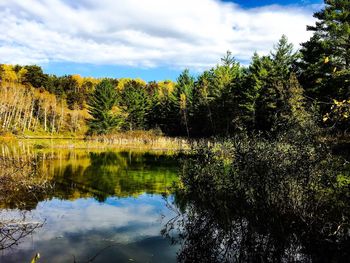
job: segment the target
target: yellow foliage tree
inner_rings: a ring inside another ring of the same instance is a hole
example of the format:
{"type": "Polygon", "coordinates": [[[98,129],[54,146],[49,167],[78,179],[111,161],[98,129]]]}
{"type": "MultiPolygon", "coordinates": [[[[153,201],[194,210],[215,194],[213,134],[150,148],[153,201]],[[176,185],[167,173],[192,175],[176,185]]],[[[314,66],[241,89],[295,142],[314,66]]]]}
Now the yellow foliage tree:
{"type": "Polygon", "coordinates": [[[350,99],[346,100],[339,101],[334,99],[330,111],[323,116],[323,121],[326,123],[331,123],[335,126],[349,126],[350,122],[350,99]]]}

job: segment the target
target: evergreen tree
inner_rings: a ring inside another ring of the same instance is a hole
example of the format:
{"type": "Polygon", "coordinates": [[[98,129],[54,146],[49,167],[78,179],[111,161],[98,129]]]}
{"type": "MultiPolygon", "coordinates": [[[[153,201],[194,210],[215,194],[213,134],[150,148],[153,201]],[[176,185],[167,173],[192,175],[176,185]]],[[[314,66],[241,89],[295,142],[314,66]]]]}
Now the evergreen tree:
{"type": "Polygon", "coordinates": [[[192,113],[192,105],[194,85],[194,78],[190,74],[188,69],[185,69],[180,75],[177,80],[177,84],[176,84],[174,96],[171,97],[173,100],[174,105],[177,109],[181,126],[185,129],[188,138],[190,134],[190,125],[189,120],[192,113]]]}
{"type": "Polygon", "coordinates": [[[290,78],[293,68],[292,68],[297,55],[293,50],[293,45],[288,43],[287,37],[283,36],[282,37],[274,48],[269,57],[265,57],[263,61],[264,62],[263,66],[268,75],[262,75],[258,78],[260,82],[254,82],[262,85],[260,89],[258,100],[256,102],[256,127],[260,130],[265,130],[269,131],[272,127],[276,127],[276,123],[280,121],[283,114],[287,99],[286,94],[290,78]]]}
{"type": "Polygon", "coordinates": [[[269,70],[268,65],[271,60],[267,57],[260,57],[256,52],[252,58],[252,62],[247,70],[243,80],[243,84],[240,95],[239,106],[241,110],[241,117],[242,121],[248,129],[254,129],[256,126],[256,114],[257,102],[260,96],[261,90],[266,84],[267,76],[268,78],[269,70]]]}
{"type": "Polygon", "coordinates": [[[160,127],[163,132],[170,135],[177,135],[181,134],[182,127],[181,126],[181,119],[179,111],[179,106],[177,98],[177,87],[176,83],[167,81],[166,82],[160,83],[158,88],[157,95],[157,99],[154,104],[152,112],[154,117],[156,121],[156,126],[160,127]]]}
{"type": "Polygon", "coordinates": [[[298,70],[298,78],[302,85],[305,87],[307,95],[311,97],[316,99],[327,100],[331,95],[329,94],[335,94],[337,89],[334,85],[330,86],[327,84],[328,80],[332,75],[328,72],[332,72],[332,63],[325,63],[326,55],[326,49],[322,43],[320,36],[313,35],[308,42],[303,43],[300,51],[302,59],[296,63],[298,70]]]}
{"type": "Polygon", "coordinates": [[[350,47],[349,43],[350,35],[350,2],[347,0],[325,0],[325,8],[322,10],[314,14],[314,17],[318,19],[315,26],[308,26],[308,30],[314,31],[315,35],[319,36],[326,48],[326,50],[332,58],[333,63],[341,70],[350,68],[350,47]]]}
{"type": "Polygon", "coordinates": [[[212,114],[212,102],[214,98],[210,91],[212,86],[211,85],[211,77],[210,72],[204,71],[198,78],[195,84],[193,92],[193,99],[192,103],[193,111],[193,115],[191,121],[192,129],[193,129],[192,133],[197,136],[203,136],[213,135],[215,129],[214,122],[212,114]]]}
{"type": "Polygon", "coordinates": [[[27,70],[25,75],[24,77],[23,84],[29,83],[30,84],[34,87],[37,88],[45,87],[48,77],[48,75],[43,73],[42,68],[39,66],[35,65],[32,65],[28,66],[23,67],[27,70]]]}
{"type": "Polygon", "coordinates": [[[125,114],[126,118],[125,123],[128,129],[132,130],[139,129],[148,129],[148,116],[150,112],[152,104],[151,95],[146,91],[146,86],[139,82],[135,81],[128,81],[125,85],[120,95],[119,105],[123,110],[125,114]]]}
{"type": "Polygon", "coordinates": [[[293,49],[293,44],[288,42],[288,38],[284,35],[282,35],[282,36],[278,43],[274,46],[274,50],[271,53],[271,58],[273,62],[273,69],[272,74],[275,76],[273,76],[276,80],[283,81],[288,79],[292,71],[292,67],[294,63],[294,62],[297,58],[297,54],[293,49]]]}
{"type": "Polygon", "coordinates": [[[105,134],[110,132],[121,125],[121,120],[118,114],[117,110],[115,106],[117,101],[117,92],[115,88],[110,81],[105,79],[100,82],[96,87],[88,102],[88,109],[90,116],[91,114],[92,119],[86,120],[89,127],[89,134],[105,134]]]}
{"type": "Polygon", "coordinates": [[[314,14],[317,21],[314,26],[308,26],[307,30],[315,32],[313,36],[308,42],[303,44],[301,51],[303,58],[300,64],[301,72],[300,80],[307,90],[308,93],[316,98],[324,100],[329,100],[332,98],[342,98],[350,96],[350,84],[348,80],[350,76],[350,2],[347,0],[326,0],[324,9],[314,14]]]}
{"type": "Polygon", "coordinates": [[[239,122],[239,111],[238,113],[239,99],[238,94],[240,89],[240,85],[242,77],[242,69],[239,64],[232,56],[230,52],[227,52],[226,56],[220,60],[223,63],[210,70],[210,86],[209,93],[212,98],[211,102],[212,118],[215,127],[214,134],[223,134],[227,135],[240,125],[239,122]]]}

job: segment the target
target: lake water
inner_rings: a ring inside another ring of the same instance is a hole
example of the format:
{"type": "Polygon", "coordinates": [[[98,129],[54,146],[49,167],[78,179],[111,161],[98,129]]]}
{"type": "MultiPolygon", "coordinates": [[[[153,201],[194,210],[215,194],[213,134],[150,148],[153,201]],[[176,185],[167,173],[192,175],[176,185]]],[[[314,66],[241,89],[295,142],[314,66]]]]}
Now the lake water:
{"type": "Polygon", "coordinates": [[[303,155],[292,165],[281,158],[274,167],[267,157],[268,166],[261,166],[265,161],[250,162],[237,173],[237,166],[230,166],[225,159],[211,158],[206,155],[189,155],[182,158],[175,154],[160,152],[122,151],[38,149],[22,147],[4,148],[0,147],[0,158],[13,156],[14,160],[41,157],[34,168],[38,177],[36,186],[48,181],[50,187],[37,191],[31,188],[18,190],[15,184],[8,194],[0,193],[0,262],[30,262],[36,253],[40,253],[39,262],[163,262],[202,262],[350,262],[350,164],[334,156],[322,157],[317,164],[303,159],[303,155]],[[10,248],[3,249],[4,244],[10,248]]]}
{"type": "Polygon", "coordinates": [[[43,173],[54,186],[53,190],[42,196],[35,198],[30,197],[23,210],[14,209],[15,201],[2,205],[1,215],[5,221],[15,218],[39,225],[32,233],[20,239],[17,244],[10,248],[0,251],[0,262],[30,262],[35,253],[40,253],[40,262],[176,262],[176,253],[180,247],[171,244],[170,240],[162,236],[161,232],[167,221],[174,217],[174,212],[167,207],[174,202],[170,187],[178,181],[177,173],[178,163],[176,158],[170,155],[129,152],[113,152],[66,151],[62,153],[51,153],[53,157],[39,163],[38,170],[43,173]]]}

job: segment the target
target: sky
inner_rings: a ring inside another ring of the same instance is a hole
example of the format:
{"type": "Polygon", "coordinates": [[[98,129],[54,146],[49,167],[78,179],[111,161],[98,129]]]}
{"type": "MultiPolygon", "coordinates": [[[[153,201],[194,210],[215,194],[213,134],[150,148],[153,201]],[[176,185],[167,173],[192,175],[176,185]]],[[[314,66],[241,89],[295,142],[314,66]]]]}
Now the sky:
{"type": "Polygon", "coordinates": [[[97,77],[119,77],[141,78],[147,81],[168,79],[175,80],[183,69],[188,68],[194,75],[216,65],[229,49],[236,59],[244,65],[248,64],[253,53],[267,54],[284,33],[297,49],[301,43],[309,39],[311,33],[306,31],[306,25],[312,25],[315,21],[312,14],[322,8],[323,0],[231,0],[98,0],[0,0],[0,63],[15,64],[36,64],[42,66],[45,72],[58,75],[73,74],[97,77]]]}

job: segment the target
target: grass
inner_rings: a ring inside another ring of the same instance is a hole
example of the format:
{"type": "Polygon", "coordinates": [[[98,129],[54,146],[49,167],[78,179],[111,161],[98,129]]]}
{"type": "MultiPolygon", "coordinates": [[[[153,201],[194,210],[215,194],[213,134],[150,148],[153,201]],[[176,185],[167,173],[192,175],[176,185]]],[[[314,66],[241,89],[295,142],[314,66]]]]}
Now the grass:
{"type": "Polygon", "coordinates": [[[47,133],[43,134],[39,133],[26,134],[25,136],[15,136],[11,134],[7,134],[6,137],[0,135],[0,143],[12,145],[25,145],[37,150],[52,149],[106,149],[129,150],[131,149],[136,150],[149,151],[153,150],[170,151],[185,151],[190,149],[190,141],[184,138],[163,136],[158,131],[129,131],[127,132],[121,132],[109,135],[91,136],[86,137],[86,136],[71,133],[67,134],[51,135],[47,133]]]}
{"type": "Polygon", "coordinates": [[[176,150],[190,150],[190,143],[187,139],[176,137],[169,137],[163,136],[154,131],[130,131],[123,133],[118,133],[110,135],[94,136],[85,138],[86,141],[93,144],[98,145],[102,144],[103,145],[114,146],[112,145],[122,146],[128,148],[156,149],[165,150],[163,149],[176,150]]]}
{"type": "Polygon", "coordinates": [[[176,138],[164,136],[152,131],[130,131],[126,132],[122,132],[110,135],[106,135],[83,137],[84,136],[74,137],[59,135],[61,136],[44,136],[40,135],[20,137],[10,137],[15,140],[9,141],[4,139],[0,139],[5,143],[23,145],[25,145],[37,150],[54,149],[106,149],[129,150],[131,149],[145,151],[185,151],[190,149],[190,144],[189,140],[182,138],[176,138]]]}

